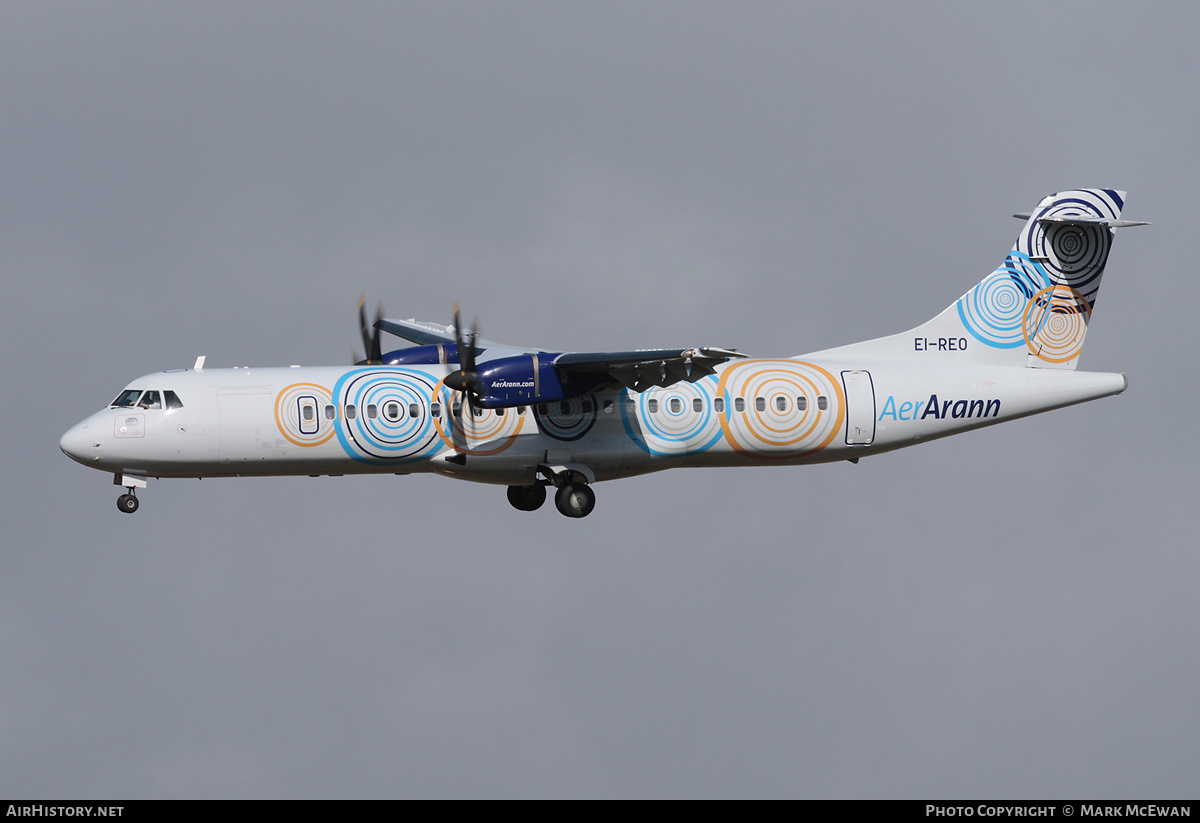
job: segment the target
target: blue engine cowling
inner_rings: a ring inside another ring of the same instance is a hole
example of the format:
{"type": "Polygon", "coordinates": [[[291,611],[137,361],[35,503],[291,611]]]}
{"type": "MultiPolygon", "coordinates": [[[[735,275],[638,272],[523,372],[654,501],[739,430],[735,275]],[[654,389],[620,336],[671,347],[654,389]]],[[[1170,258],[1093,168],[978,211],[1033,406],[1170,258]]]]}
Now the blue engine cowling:
{"type": "Polygon", "coordinates": [[[511,407],[553,402],[580,396],[591,391],[609,379],[606,373],[560,373],[552,363],[559,353],[539,353],[497,359],[480,364],[477,368],[480,405],[485,408],[511,407]]]}
{"type": "Polygon", "coordinates": [[[418,346],[401,349],[386,353],[383,357],[383,363],[389,365],[435,365],[448,363],[457,365],[459,361],[456,347],[452,345],[437,344],[433,345],[418,346]]]}

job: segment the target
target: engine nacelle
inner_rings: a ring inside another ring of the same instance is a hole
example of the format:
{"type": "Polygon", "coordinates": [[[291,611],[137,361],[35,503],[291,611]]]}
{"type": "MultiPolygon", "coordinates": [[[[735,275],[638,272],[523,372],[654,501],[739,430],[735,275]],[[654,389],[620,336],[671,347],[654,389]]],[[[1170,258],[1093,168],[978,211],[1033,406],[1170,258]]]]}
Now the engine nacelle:
{"type": "Polygon", "coordinates": [[[458,364],[458,354],[455,346],[443,344],[410,347],[396,350],[383,354],[383,363],[389,365],[419,365],[458,364]]]}
{"type": "Polygon", "coordinates": [[[535,354],[513,356],[481,363],[477,368],[478,380],[477,391],[480,396],[480,405],[485,408],[496,408],[554,402],[584,395],[609,380],[606,374],[560,374],[553,362],[560,354],[540,352],[535,354]]]}

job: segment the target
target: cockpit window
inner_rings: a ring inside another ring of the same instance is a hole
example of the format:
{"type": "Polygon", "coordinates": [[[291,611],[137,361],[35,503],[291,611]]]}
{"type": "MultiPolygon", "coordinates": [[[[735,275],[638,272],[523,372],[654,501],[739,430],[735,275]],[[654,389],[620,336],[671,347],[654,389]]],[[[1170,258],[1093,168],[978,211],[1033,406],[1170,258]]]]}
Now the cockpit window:
{"type": "Polygon", "coordinates": [[[111,406],[116,407],[133,407],[142,392],[141,390],[129,389],[124,391],[112,402],[111,406]]]}
{"type": "Polygon", "coordinates": [[[137,405],[141,408],[150,409],[161,409],[160,395],[158,391],[146,391],[137,405]]]}
{"type": "Polygon", "coordinates": [[[178,397],[175,392],[168,390],[164,392],[165,409],[172,410],[183,408],[183,404],[178,397]]]}

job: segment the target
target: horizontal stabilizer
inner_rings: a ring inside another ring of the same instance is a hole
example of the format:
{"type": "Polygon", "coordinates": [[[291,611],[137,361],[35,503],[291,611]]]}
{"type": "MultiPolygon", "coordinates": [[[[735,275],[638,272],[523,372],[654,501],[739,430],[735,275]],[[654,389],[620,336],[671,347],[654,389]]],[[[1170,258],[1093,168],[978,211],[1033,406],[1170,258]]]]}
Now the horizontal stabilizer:
{"type": "MultiPolygon", "coordinates": [[[[1147,225],[1151,225],[1151,222],[1122,220],[1109,218],[1078,215],[1055,215],[1039,217],[1038,222],[1044,225],[1050,223],[1073,225],[1096,225],[1111,228],[1126,228],[1147,225]]],[[[1014,213],[1012,217],[1026,221],[1033,215],[1029,213],[1014,213]]]]}

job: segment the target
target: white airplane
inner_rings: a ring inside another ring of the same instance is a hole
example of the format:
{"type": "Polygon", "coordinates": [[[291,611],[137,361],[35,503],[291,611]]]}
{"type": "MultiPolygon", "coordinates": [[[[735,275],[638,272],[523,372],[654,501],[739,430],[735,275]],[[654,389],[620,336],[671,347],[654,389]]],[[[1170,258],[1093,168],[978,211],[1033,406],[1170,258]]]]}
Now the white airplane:
{"type": "Polygon", "coordinates": [[[462,330],[456,307],[454,326],[378,318],[371,332],[359,303],[367,358],[350,367],[314,367],[205,369],[202,356],[192,368],[157,372],[131,382],[109,405],[65,432],[59,445],[64,453],[83,465],[113,474],[121,512],[133,513],[148,478],[432,472],[464,480],[508,486],[509,503],[523,512],[541,507],[552,484],[558,510],[569,517],[586,517],[596,504],[592,483],[678,467],[825,463],[860,458],[1125,391],[1125,375],[1075,371],[1116,228],[1144,224],[1120,219],[1125,192],[1087,188],[1049,195],[1031,212],[1004,263],[936,317],[911,331],[791,358],[751,359],[733,349],[692,348],[593,353],[564,353],[495,344],[462,330]],[[379,329],[417,344],[383,355],[379,329]]]}

